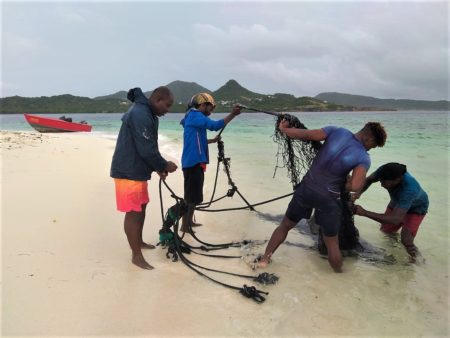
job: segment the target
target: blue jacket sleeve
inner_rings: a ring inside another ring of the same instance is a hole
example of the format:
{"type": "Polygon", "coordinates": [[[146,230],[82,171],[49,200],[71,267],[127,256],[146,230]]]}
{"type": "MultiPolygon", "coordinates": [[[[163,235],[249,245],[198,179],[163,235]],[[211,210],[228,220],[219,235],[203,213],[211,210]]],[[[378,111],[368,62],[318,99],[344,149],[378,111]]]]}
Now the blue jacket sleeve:
{"type": "Polygon", "coordinates": [[[137,117],[135,116],[130,118],[130,126],[132,131],[132,135],[136,148],[137,152],[146,163],[157,171],[164,171],[167,166],[167,162],[161,155],[158,148],[158,143],[157,139],[158,127],[155,123],[151,116],[141,117],[137,117]]]}
{"type": "Polygon", "coordinates": [[[192,116],[190,123],[195,127],[206,129],[213,131],[216,131],[221,129],[225,126],[225,122],[224,119],[218,120],[217,121],[213,120],[206,116],[201,113],[194,113],[196,114],[192,116]]]}

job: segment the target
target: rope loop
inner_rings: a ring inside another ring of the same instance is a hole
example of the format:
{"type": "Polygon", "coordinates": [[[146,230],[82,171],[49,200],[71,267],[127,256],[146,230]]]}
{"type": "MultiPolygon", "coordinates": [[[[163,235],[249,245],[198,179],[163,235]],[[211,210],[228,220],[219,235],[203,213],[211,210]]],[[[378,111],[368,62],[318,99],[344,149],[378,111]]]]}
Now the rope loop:
{"type": "Polygon", "coordinates": [[[268,292],[264,292],[255,288],[254,286],[248,286],[244,284],[242,288],[238,291],[244,296],[253,299],[254,301],[258,303],[262,303],[265,301],[265,297],[262,294],[268,295],[268,292]]]}

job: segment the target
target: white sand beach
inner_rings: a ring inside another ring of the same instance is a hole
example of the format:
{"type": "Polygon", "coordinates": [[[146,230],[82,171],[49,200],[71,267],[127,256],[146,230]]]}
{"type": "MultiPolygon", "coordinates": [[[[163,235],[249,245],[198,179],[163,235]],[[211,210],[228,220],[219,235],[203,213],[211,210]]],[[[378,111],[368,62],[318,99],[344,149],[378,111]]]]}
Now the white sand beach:
{"type": "MultiPolygon", "coordinates": [[[[237,287],[247,283],[269,292],[265,303],[259,304],[196,274],[180,262],[173,262],[165,257],[166,251],[159,247],[144,252],[144,257],[156,268],[150,271],[141,269],[131,264],[131,255],[123,229],[123,214],[116,211],[113,180],[109,177],[110,163],[115,144],[114,140],[90,134],[44,134],[1,131],[1,166],[2,286],[2,336],[69,336],[224,337],[361,336],[445,336],[448,332],[448,293],[432,291],[442,289],[442,283],[448,282],[448,273],[444,270],[438,280],[428,278],[427,272],[408,266],[373,266],[347,259],[344,263],[345,274],[335,274],[317,252],[292,246],[281,246],[267,271],[276,273],[281,279],[277,285],[259,286],[252,281],[210,274],[237,287]]],[[[197,235],[208,242],[217,243],[246,239],[268,239],[275,225],[260,219],[248,210],[217,214],[198,213],[198,220],[205,225],[197,230],[197,235]]],[[[158,188],[156,176],[149,184],[151,201],[147,209],[144,240],[156,244],[161,223],[158,188]]],[[[250,275],[257,274],[242,260],[227,260],[191,255],[193,261],[212,267],[250,275]]],[[[180,170],[166,180],[177,192],[182,193],[182,174],[180,170]]],[[[290,233],[289,242],[305,242],[299,233],[290,233]]],[[[174,203],[166,191],[163,199],[166,208],[174,203]]],[[[224,254],[248,253],[239,249],[228,249],[224,254]]],[[[251,253],[264,251],[263,245],[252,249],[251,253]]],[[[394,253],[401,255],[403,249],[399,246],[394,253]]],[[[207,179],[214,179],[212,169],[207,179]]],[[[205,195],[211,186],[208,180],[205,195]]]]}

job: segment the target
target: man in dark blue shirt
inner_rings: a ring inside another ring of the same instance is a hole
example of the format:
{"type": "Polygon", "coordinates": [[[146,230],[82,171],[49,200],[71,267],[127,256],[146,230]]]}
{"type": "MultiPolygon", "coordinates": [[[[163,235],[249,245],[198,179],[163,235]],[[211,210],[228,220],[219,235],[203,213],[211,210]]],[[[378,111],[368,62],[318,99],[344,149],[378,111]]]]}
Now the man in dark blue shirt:
{"type": "Polygon", "coordinates": [[[129,90],[127,98],[134,103],[122,117],[122,122],[113,156],[110,176],[115,180],[117,210],[125,213],[124,228],[132,253],[132,263],[144,269],[154,269],[144,258],[140,248],[155,249],[153,245],[144,242],[142,236],[146,213],[146,207],[149,201],[147,180],[150,180],[152,172],[156,172],[164,180],[168,173],[174,172],[177,168],[176,164],[163,158],[159,151],[158,142],[158,135],[159,117],[164,116],[169,110],[173,103],[173,95],[167,87],[161,86],[154,90],[148,100],[140,88],[134,88],[129,90]]]}
{"type": "Polygon", "coordinates": [[[391,199],[384,214],[369,211],[358,205],[355,205],[354,214],[367,217],[381,223],[380,230],[387,233],[397,232],[401,227],[401,241],[412,258],[416,257],[418,250],[414,243],[414,239],[417,233],[418,229],[428,210],[429,204],[428,196],[413,176],[408,173],[405,165],[397,163],[387,163],[379,168],[368,177],[361,193],[368,189],[371,184],[380,181],[382,187],[388,190],[391,199]]]}
{"type": "Polygon", "coordinates": [[[346,129],[331,126],[315,130],[298,129],[289,126],[289,121],[282,121],[279,126],[279,130],[287,136],[296,139],[318,141],[326,140],[314,160],[310,168],[298,186],[281,223],[274,231],[264,253],[255,267],[266,267],[272,255],[278,247],[286,238],[289,231],[302,219],[309,219],[314,208],[315,210],[315,218],[323,233],[323,237],[328,253],[328,261],[334,271],[341,272],[342,258],[339,248],[338,234],[341,222],[342,210],[341,192],[345,190],[353,192],[360,190],[364,185],[366,174],[370,166],[370,160],[367,150],[385,145],[386,134],[382,125],[376,122],[369,122],[360,131],[355,134],[346,129]],[[346,179],[350,172],[352,172],[351,178],[346,179]]]}

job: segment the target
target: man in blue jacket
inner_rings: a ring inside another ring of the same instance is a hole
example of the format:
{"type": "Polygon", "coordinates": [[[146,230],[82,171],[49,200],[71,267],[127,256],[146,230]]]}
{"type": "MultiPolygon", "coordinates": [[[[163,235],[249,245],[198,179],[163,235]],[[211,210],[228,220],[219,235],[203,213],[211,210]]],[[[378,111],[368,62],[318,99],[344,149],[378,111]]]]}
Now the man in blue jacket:
{"type": "Polygon", "coordinates": [[[170,173],[174,172],[178,168],[173,162],[167,161],[161,156],[158,147],[158,128],[159,122],[158,117],[165,115],[173,104],[173,95],[167,87],[158,87],[152,93],[148,100],[140,88],[129,89],[127,98],[134,103],[122,117],[122,125],[120,129],[112,162],[110,176],[115,180],[117,209],[125,213],[124,228],[132,253],[132,263],[144,269],[154,269],[144,258],[140,248],[155,249],[153,245],[144,242],[142,236],[146,206],[149,201],[147,182],[151,177],[151,173],[155,171],[163,180],[170,173]]]}
{"type": "Polygon", "coordinates": [[[207,140],[207,130],[217,131],[223,128],[236,116],[240,114],[240,106],[234,106],[231,113],[223,119],[215,121],[209,118],[216,106],[214,99],[209,93],[200,93],[193,96],[189,105],[189,108],[181,122],[184,128],[183,141],[182,164],[184,179],[184,199],[188,206],[188,210],[182,219],[181,231],[190,233],[192,226],[199,226],[193,222],[193,216],[196,205],[200,204],[203,200],[204,171],[206,170],[206,166],[209,162],[208,143],[218,142],[218,138],[207,140]]]}

